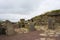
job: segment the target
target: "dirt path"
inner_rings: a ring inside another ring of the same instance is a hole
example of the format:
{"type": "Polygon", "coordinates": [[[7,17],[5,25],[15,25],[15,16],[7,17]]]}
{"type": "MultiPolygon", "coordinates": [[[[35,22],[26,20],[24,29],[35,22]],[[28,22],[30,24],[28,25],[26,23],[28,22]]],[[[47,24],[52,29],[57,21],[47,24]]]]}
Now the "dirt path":
{"type": "MultiPolygon", "coordinates": [[[[40,34],[40,31],[36,31],[32,32],[23,34],[19,34],[11,36],[0,36],[0,40],[37,40],[41,38],[43,36],[38,35],[40,34]]],[[[57,40],[59,40],[60,38],[59,36],[57,40]]]]}

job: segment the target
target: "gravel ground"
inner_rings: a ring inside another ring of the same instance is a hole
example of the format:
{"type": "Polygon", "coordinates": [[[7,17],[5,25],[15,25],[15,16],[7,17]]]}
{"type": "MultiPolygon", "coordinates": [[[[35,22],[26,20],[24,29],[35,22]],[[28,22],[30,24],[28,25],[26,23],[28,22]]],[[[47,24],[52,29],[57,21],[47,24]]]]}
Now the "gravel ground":
{"type": "MultiPolygon", "coordinates": [[[[0,35],[0,40],[40,40],[40,38],[53,38],[56,40],[60,40],[60,36],[56,37],[45,37],[38,35],[42,32],[38,31],[34,31],[32,32],[20,34],[9,36],[0,35]]],[[[45,39],[41,39],[43,40],[45,39]]]]}

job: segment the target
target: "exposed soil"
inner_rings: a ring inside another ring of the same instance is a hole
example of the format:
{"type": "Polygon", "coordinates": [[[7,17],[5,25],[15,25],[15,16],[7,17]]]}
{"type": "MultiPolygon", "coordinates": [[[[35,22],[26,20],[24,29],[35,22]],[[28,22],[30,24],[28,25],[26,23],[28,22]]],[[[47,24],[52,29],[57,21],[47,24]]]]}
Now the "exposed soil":
{"type": "MultiPolygon", "coordinates": [[[[0,40],[38,40],[43,37],[38,34],[42,33],[39,31],[34,31],[32,32],[20,34],[9,36],[0,35],[0,40]]],[[[60,40],[60,36],[56,38],[56,40],[60,40]]],[[[54,38],[56,37],[51,37],[54,38]]]]}

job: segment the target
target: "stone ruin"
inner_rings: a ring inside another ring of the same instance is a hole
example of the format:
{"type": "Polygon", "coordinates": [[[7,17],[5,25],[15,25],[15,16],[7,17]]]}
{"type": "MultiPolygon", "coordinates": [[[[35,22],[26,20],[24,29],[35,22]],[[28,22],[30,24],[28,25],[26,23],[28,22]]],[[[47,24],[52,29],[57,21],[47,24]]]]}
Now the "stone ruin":
{"type": "Polygon", "coordinates": [[[18,21],[19,28],[21,28],[25,27],[25,19],[20,19],[19,23],[18,21]]]}
{"type": "Polygon", "coordinates": [[[30,21],[25,21],[25,19],[21,19],[20,22],[18,22],[18,24],[15,23],[13,23],[7,20],[2,23],[0,27],[0,34],[2,34],[2,32],[3,32],[5,35],[12,35],[16,33],[15,29],[24,29],[24,28],[27,28],[29,31],[35,31],[35,25],[34,25],[34,22],[31,20],[30,21]],[[1,29],[3,29],[1,30],[1,29]],[[2,30],[4,30],[2,31],[2,30]]]}
{"type": "Polygon", "coordinates": [[[7,20],[1,25],[3,26],[0,26],[0,32],[1,30],[0,35],[1,33],[1,36],[4,31],[4,35],[11,35],[15,34],[14,28],[11,22],[7,20]]]}
{"type": "Polygon", "coordinates": [[[31,31],[35,30],[34,22],[32,20],[26,21],[24,20],[26,19],[20,19],[19,26],[20,28],[24,28],[22,27],[27,28],[31,31]]]}
{"type": "Polygon", "coordinates": [[[48,28],[50,29],[54,29],[58,28],[59,25],[60,27],[60,14],[48,14],[48,28]]]}
{"type": "MultiPolygon", "coordinates": [[[[36,25],[34,21],[34,20],[31,19],[30,21],[25,21],[25,19],[20,19],[20,20],[17,25],[18,25],[18,28],[27,28],[31,31],[34,31],[35,29],[35,25],[36,25]]],[[[59,21],[60,15],[47,15],[49,16],[48,19],[48,29],[55,29],[56,27],[56,23],[59,23],[59,21]],[[57,21],[58,22],[56,22],[56,21],[57,21]]],[[[12,23],[10,21],[6,20],[6,22],[2,25],[5,30],[6,34],[9,35],[16,33],[14,32],[14,28],[12,23]]],[[[1,26],[0,28],[2,29],[1,26]]],[[[39,22],[39,24],[40,24],[40,23],[39,22]]]]}

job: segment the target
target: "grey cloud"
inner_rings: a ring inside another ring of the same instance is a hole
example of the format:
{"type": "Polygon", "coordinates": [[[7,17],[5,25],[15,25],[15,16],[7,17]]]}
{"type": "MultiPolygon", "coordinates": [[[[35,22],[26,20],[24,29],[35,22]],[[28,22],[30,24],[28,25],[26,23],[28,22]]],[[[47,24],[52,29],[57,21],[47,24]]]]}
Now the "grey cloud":
{"type": "Polygon", "coordinates": [[[2,6],[0,3],[0,13],[15,13],[22,14],[26,15],[24,14],[29,14],[37,9],[38,6],[37,6],[39,2],[40,4],[39,0],[35,1],[37,0],[4,0],[3,1],[2,0],[2,6]],[[3,3],[3,2],[4,1],[6,2],[3,3]]]}
{"type": "Polygon", "coordinates": [[[51,10],[60,9],[60,0],[0,0],[0,19],[4,20],[7,19],[14,21],[15,19],[15,21],[22,18],[28,19],[33,17],[37,15],[39,15],[44,12],[51,10]],[[13,17],[14,17],[14,18],[13,19],[13,17]]]}

